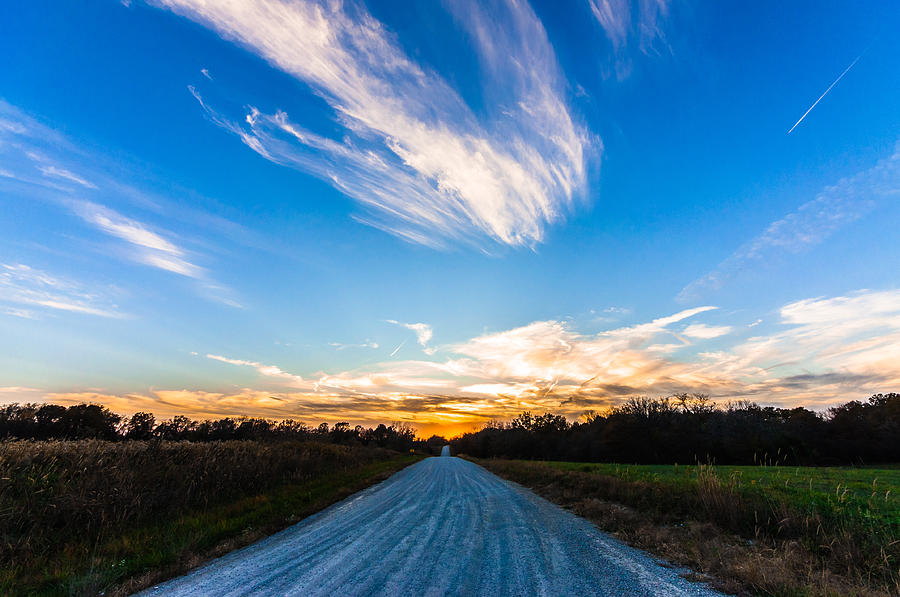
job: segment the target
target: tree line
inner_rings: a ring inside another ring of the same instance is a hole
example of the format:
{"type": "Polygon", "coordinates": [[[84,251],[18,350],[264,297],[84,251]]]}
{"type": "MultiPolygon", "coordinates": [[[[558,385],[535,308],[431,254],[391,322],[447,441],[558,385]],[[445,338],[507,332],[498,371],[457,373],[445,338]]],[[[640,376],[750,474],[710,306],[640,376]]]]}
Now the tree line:
{"type": "MultiPolygon", "coordinates": [[[[864,401],[851,401],[820,413],[801,407],[791,408],[763,407],[745,400],[720,406],[702,394],[681,394],[663,398],[634,397],[604,413],[589,412],[573,424],[559,414],[524,412],[508,422],[490,422],[477,432],[466,433],[450,441],[454,453],[482,457],[632,463],[687,463],[832,465],[900,462],[900,393],[876,394],[864,401]]],[[[415,429],[405,423],[381,424],[375,427],[352,426],[346,422],[309,426],[299,421],[240,417],[198,421],[180,415],[158,422],[152,413],[140,412],[124,418],[99,405],[10,404],[0,407],[0,439],[50,440],[55,439],[154,440],[207,442],[225,440],[294,440],[383,447],[403,451],[422,449],[437,455],[447,440],[437,435],[423,441],[416,439],[415,429]]]]}
{"type": "Polygon", "coordinates": [[[875,394],[865,401],[851,401],[820,414],[802,407],[788,408],[763,407],[746,400],[718,406],[705,395],[683,394],[662,398],[635,397],[603,414],[588,412],[578,422],[570,423],[562,416],[550,413],[540,415],[524,412],[508,422],[490,422],[480,431],[464,434],[452,440],[453,452],[477,457],[658,464],[680,463],[837,465],[900,462],[900,393],[875,394]]]}
{"type": "Polygon", "coordinates": [[[136,440],[155,440],[203,442],[229,440],[250,440],[265,441],[294,440],[383,447],[405,452],[425,442],[417,442],[414,429],[406,423],[380,424],[376,427],[350,426],[348,422],[326,423],[313,427],[294,420],[273,421],[261,418],[229,417],[216,420],[197,421],[182,415],[158,422],[152,413],[139,412],[129,417],[122,417],[97,404],[83,404],[68,406],[49,404],[11,404],[0,407],[0,439],[60,440],[97,439],[113,441],[136,440]]]}

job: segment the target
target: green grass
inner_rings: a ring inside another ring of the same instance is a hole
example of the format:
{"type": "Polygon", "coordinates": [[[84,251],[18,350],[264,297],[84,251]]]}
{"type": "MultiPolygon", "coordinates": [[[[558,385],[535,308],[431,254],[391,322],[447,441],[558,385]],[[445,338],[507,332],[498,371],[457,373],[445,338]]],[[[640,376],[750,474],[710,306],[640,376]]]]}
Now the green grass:
{"type": "Polygon", "coordinates": [[[202,509],[198,508],[158,522],[118,531],[111,537],[93,537],[57,546],[46,559],[26,567],[7,561],[0,566],[0,594],[14,596],[99,595],[125,595],[187,571],[208,559],[245,545],[286,527],[362,489],[419,460],[423,456],[409,454],[333,470],[306,481],[285,484],[256,494],[202,509]]]}
{"type": "Polygon", "coordinates": [[[762,595],[900,595],[900,469],[889,466],[882,468],[825,468],[770,466],[691,466],[523,461],[492,459],[475,461],[499,475],[532,488],[545,497],[574,510],[631,543],[716,578],[722,588],[762,595]]]}
{"type": "Polygon", "coordinates": [[[774,466],[728,466],[630,465],[594,463],[545,462],[546,466],[566,471],[580,471],[612,476],[625,480],[642,481],[686,488],[695,487],[705,473],[715,475],[722,483],[733,485],[739,492],[785,503],[805,514],[817,513],[824,516],[842,518],[849,522],[866,521],[872,525],[881,527],[900,537],[900,468],[800,467],[774,466]]]}

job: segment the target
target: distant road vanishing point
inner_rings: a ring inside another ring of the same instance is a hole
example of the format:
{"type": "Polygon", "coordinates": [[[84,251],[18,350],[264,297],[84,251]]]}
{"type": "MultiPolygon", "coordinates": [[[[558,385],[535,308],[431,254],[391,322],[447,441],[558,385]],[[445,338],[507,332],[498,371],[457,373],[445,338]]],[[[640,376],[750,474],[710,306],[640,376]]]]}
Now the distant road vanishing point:
{"type": "Polygon", "coordinates": [[[616,541],[585,520],[465,460],[449,456],[449,450],[443,450],[445,457],[429,458],[405,469],[388,479],[266,539],[212,561],[189,574],[144,591],[140,596],[182,597],[378,595],[489,595],[493,597],[508,595],[701,596],[721,595],[703,585],[685,580],[674,570],[660,565],[648,555],[616,541]]]}

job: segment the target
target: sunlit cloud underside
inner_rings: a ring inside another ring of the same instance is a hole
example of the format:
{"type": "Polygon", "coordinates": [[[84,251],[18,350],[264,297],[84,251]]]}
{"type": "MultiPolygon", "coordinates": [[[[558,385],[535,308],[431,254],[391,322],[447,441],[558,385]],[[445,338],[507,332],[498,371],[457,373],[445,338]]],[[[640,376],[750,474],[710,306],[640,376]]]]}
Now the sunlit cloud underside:
{"type": "Polygon", "coordinates": [[[101,392],[45,393],[42,400],[66,403],[95,400],[122,412],[151,411],[159,415],[188,414],[199,418],[242,415],[367,423],[395,420],[414,423],[421,431],[454,432],[470,428],[492,418],[508,418],[523,410],[552,411],[574,418],[588,410],[601,410],[638,395],[661,396],[679,392],[706,392],[719,402],[744,399],[785,406],[803,405],[816,409],[897,387],[900,382],[900,290],[857,292],[847,296],[809,299],[787,304],[778,311],[776,329],[767,335],[752,335],[756,322],[749,322],[740,328],[708,325],[698,320],[715,312],[714,306],[698,307],[645,323],[589,334],[578,333],[565,321],[542,321],[496,333],[487,334],[439,350],[451,356],[443,360],[410,360],[384,363],[370,368],[307,377],[288,372],[277,366],[227,355],[199,354],[192,358],[212,359],[227,367],[254,368],[259,386],[238,391],[158,390],[146,393],[108,394],[101,392]]]}

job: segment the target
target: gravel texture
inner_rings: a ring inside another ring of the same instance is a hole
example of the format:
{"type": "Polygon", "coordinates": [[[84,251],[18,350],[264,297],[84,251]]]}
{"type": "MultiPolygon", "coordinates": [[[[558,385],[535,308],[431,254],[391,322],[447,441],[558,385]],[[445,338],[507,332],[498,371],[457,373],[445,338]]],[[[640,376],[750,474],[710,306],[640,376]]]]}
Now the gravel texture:
{"type": "Polygon", "coordinates": [[[203,597],[314,595],[487,595],[496,596],[513,595],[704,596],[721,595],[704,585],[684,580],[676,570],[662,565],[645,553],[627,546],[596,529],[592,524],[516,485],[506,481],[465,460],[448,456],[426,459],[269,538],[212,561],[189,574],[144,591],[141,596],[203,597]]]}

